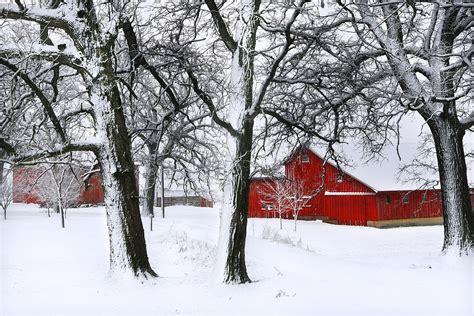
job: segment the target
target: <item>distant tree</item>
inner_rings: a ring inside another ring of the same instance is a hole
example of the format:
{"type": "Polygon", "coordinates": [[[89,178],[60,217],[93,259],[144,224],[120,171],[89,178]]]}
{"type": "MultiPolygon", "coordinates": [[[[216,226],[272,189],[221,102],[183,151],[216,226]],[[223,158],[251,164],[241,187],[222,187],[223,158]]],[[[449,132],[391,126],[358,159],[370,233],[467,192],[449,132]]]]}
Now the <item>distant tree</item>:
{"type": "Polygon", "coordinates": [[[60,213],[61,217],[61,224],[64,229],[65,225],[65,220],[67,209],[77,205],[81,193],[82,183],[79,177],[79,170],[68,164],[54,164],[44,168],[35,186],[35,192],[37,192],[43,203],[45,203],[47,207],[53,206],[56,212],[60,213]]]}
{"type": "Polygon", "coordinates": [[[211,138],[204,137],[204,133],[210,133],[213,128],[210,123],[210,113],[196,95],[191,93],[191,89],[188,78],[182,74],[170,63],[166,54],[160,55],[156,53],[156,41],[147,37],[162,32],[162,28],[147,21],[154,19],[155,15],[147,16],[141,16],[133,25],[131,20],[125,19],[120,23],[127,43],[130,67],[130,73],[127,79],[130,87],[130,98],[123,97],[125,105],[129,106],[131,114],[128,118],[131,132],[135,140],[139,158],[145,164],[145,182],[142,215],[153,215],[158,168],[163,167],[164,159],[171,159],[181,166],[185,176],[187,175],[191,164],[195,164],[195,169],[208,174],[213,165],[205,162],[203,157],[209,156],[208,151],[218,152],[211,138]],[[143,25],[147,26],[145,31],[143,25]]]}
{"type": "Polygon", "coordinates": [[[289,179],[283,178],[270,178],[270,180],[265,183],[259,193],[264,200],[272,203],[273,211],[278,214],[279,220],[280,229],[282,229],[282,216],[292,210],[292,204],[288,197],[292,195],[289,179]]]}
{"type": "Polygon", "coordinates": [[[6,164],[2,161],[0,161],[0,205],[3,210],[4,219],[7,220],[7,209],[13,200],[13,186],[11,174],[9,174],[11,169],[6,169],[4,165],[6,164]]]}
{"type": "Polygon", "coordinates": [[[297,232],[297,222],[300,211],[307,206],[310,201],[322,190],[322,186],[315,189],[314,188],[310,188],[304,184],[304,182],[300,179],[294,179],[288,180],[286,184],[287,188],[288,196],[286,197],[289,208],[291,210],[294,220],[294,231],[297,232]]]}

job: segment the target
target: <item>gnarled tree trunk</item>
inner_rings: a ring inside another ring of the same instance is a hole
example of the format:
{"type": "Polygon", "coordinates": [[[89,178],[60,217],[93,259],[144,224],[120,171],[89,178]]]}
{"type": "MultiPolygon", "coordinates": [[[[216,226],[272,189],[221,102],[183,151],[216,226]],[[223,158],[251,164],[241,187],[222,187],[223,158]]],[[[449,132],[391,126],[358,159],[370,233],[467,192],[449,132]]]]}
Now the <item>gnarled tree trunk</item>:
{"type": "Polygon", "coordinates": [[[228,144],[229,157],[227,169],[231,172],[224,191],[225,197],[221,220],[220,246],[225,252],[225,259],[224,282],[229,283],[242,283],[251,282],[247,272],[245,260],[245,251],[247,228],[248,206],[248,198],[250,186],[250,163],[252,147],[254,118],[246,112],[253,106],[253,89],[254,57],[253,53],[255,49],[256,33],[258,22],[256,15],[261,1],[248,1],[248,3],[241,3],[240,12],[240,17],[236,25],[235,33],[239,44],[233,52],[230,85],[229,89],[230,93],[228,120],[238,135],[228,135],[227,146],[228,144]]]}
{"type": "Polygon", "coordinates": [[[136,180],[134,166],[131,154],[131,146],[120,101],[117,87],[113,83],[110,90],[106,88],[101,90],[110,94],[94,100],[96,109],[97,129],[107,135],[101,149],[97,154],[101,166],[105,196],[105,202],[110,243],[110,264],[111,270],[133,271],[134,275],[156,276],[149,263],[143,228],[140,215],[138,187],[136,180]]]}
{"type": "Polygon", "coordinates": [[[441,194],[443,207],[444,231],[444,237],[443,250],[446,251],[453,246],[461,252],[466,252],[474,247],[474,215],[471,204],[464,150],[462,140],[465,132],[459,127],[459,123],[455,117],[451,118],[441,117],[428,121],[434,140],[436,150],[439,174],[441,186],[441,194]]]}
{"type": "Polygon", "coordinates": [[[116,30],[111,29],[111,33],[102,34],[97,22],[93,5],[86,6],[88,31],[85,38],[86,47],[85,52],[87,63],[91,65],[90,73],[92,77],[88,89],[91,103],[93,104],[96,122],[97,137],[101,145],[96,154],[101,166],[105,196],[105,202],[110,243],[110,266],[112,270],[132,271],[135,275],[148,277],[156,275],[149,263],[146,246],[144,232],[140,216],[138,186],[135,175],[135,170],[131,152],[131,144],[118,88],[116,82],[113,61],[113,52],[116,36],[112,33],[118,30],[118,21],[110,21],[111,27],[115,24],[116,30]]]}

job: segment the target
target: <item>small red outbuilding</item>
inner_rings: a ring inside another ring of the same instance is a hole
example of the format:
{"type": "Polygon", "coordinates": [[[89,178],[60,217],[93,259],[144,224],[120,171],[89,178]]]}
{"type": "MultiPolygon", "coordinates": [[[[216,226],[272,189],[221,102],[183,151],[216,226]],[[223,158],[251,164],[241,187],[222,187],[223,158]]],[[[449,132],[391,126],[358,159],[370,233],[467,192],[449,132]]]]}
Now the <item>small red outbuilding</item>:
{"type": "MultiPolygon", "coordinates": [[[[356,177],[345,171],[340,171],[333,163],[326,161],[314,151],[307,147],[301,147],[285,163],[285,175],[288,180],[299,182],[305,189],[307,201],[299,213],[298,218],[309,220],[320,219],[327,222],[336,224],[383,227],[442,224],[442,207],[440,191],[435,189],[425,190],[378,190],[356,177]]],[[[279,208],[276,199],[269,197],[265,192],[269,186],[275,186],[276,181],[283,181],[278,179],[264,178],[254,178],[251,183],[250,189],[249,212],[249,217],[279,217],[275,210],[279,208]]],[[[290,211],[284,214],[283,218],[294,218],[290,211]]]]}
{"type": "MultiPolygon", "coordinates": [[[[41,196],[36,189],[36,183],[39,177],[43,173],[42,169],[36,166],[31,166],[27,167],[17,167],[13,169],[13,203],[23,203],[42,204],[43,202],[41,196]]],[[[77,203],[82,205],[89,204],[95,205],[104,203],[104,192],[102,184],[102,180],[100,174],[97,173],[90,176],[88,180],[88,186],[86,190],[84,185],[81,185],[81,191],[77,203]]],[[[83,171],[87,171],[85,168],[83,171]]]]}

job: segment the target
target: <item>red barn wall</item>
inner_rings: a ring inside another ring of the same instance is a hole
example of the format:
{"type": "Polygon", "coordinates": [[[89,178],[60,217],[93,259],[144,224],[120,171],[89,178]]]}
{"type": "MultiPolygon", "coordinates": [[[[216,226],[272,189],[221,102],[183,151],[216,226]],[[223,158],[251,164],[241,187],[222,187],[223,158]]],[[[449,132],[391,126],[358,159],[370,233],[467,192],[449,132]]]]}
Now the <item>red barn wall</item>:
{"type": "Polygon", "coordinates": [[[89,185],[87,189],[83,189],[80,196],[79,200],[81,204],[100,204],[104,202],[104,193],[101,176],[98,174],[94,174],[89,178],[88,185],[89,185]]]}
{"type": "Polygon", "coordinates": [[[274,180],[267,178],[257,178],[252,180],[250,184],[249,201],[249,205],[248,216],[251,217],[268,218],[277,216],[276,212],[266,209],[262,208],[262,203],[276,205],[275,201],[266,197],[262,196],[262,192],[264,192],[266,186],[274,186],[274,180]]]}
{"type": "Polygon", "coordinates": [[[285,163],[285,176],[291,180],[297,180],[302,182],[302,184],[306,190],[305,194],[310,196],[315,194],[317,190],[321,191],[313,197],[299,213],[299,219],[311,220],[321,218],[324,216],[323,211],[324,185],[323,180],[323,168],[321,159],[308,149],[304,148],[285,163]],[[302,159],[304,155],[308,155],[308,161],[306,162],[302,159]]]}
{"type": "Polygon", "coordinates": [[[419,218],[438,217],[442,216],[442,207],[440,191],[438,190],[417,190],[415,191],[382,191],[377,194],[377,198],[380,220],[393,220],[415,218],[419,218]],[[423,195],[426,194],[426,200],[423,202],[423,195]],[[387,196],[391,200],[387,204],[387,196]],[[404,200],[406,195],[408,197],[408,201],[404,200]]]}
{"type": "Polygon", "coordinates": [[[362,195],[358,196],[344,195],[327,195],[325,199],[324,207],[327,211],[328,221],[339,224],[364,226],[367,224],[368,216],[367,210],[374,204],[375,199],[375,195],[362,195]]]}
{"type": "Polygon", "coordinates": [[[35,179],[40,175],[38,169],[32,168],[23,167],[21,168],[13,168],[13,202],[16,203],[41,204],[41,200],[35,192],[33,187],[35,179]]]}
{"type": "Polygon", "coordinates": [[[301,179],[305,186],[308,187],[308,192],[313,192],[318,189],[321,190],[310,202],[307,208],[301,211],[300,218],[305,219],[314,219],[319,218],[331,222],[352,225],[366,225],[367,219],[375,220],[377,217],[377,212],[375,200],[375,191],[363,183],[346,173],[340,173],[336,167],[329,163],[324,164],[324,161],[310,150],[305,148],[287,162],[285,169],[287,177],[294,179],[301,179]],[[329,192],[346,193],[341,195],[326,195],[325,192],[329,192]],[[303,158],[303,154],[308,156],[307,163],[303,158]]]}

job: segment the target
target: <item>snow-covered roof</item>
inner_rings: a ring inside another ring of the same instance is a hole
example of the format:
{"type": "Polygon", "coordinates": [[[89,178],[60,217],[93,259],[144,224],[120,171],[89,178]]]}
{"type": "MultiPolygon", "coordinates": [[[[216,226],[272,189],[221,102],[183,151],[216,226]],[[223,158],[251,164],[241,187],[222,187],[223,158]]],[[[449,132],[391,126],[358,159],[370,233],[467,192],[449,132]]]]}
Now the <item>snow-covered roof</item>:
{"type": "MultiPolygon", "coordinates": [[[[357,146],[350,144],[335,146],[337,154],[343,154],[346,158],[350,160],[350,166],[343,167],[343,170],[349,175],[355,178],[376,191],[407,190],[415,190],[419,188],[417,184],[401,181],[398,177],[398,170],[403,164],[411,162],[416,156],[417,143],[401,143],[399,146],[400,160],[397,154],[396,147],[394,146],[387,147],[381,155],[385,156],[377,161],[368,161],[364,157],[361,151],[357,146]]],[[[324,157],[325,148],[311,147],[311,150],[320,157],[324,157]]],[[[334,165],[334,162],[330,161],[328,162],[334,165]]]]}

